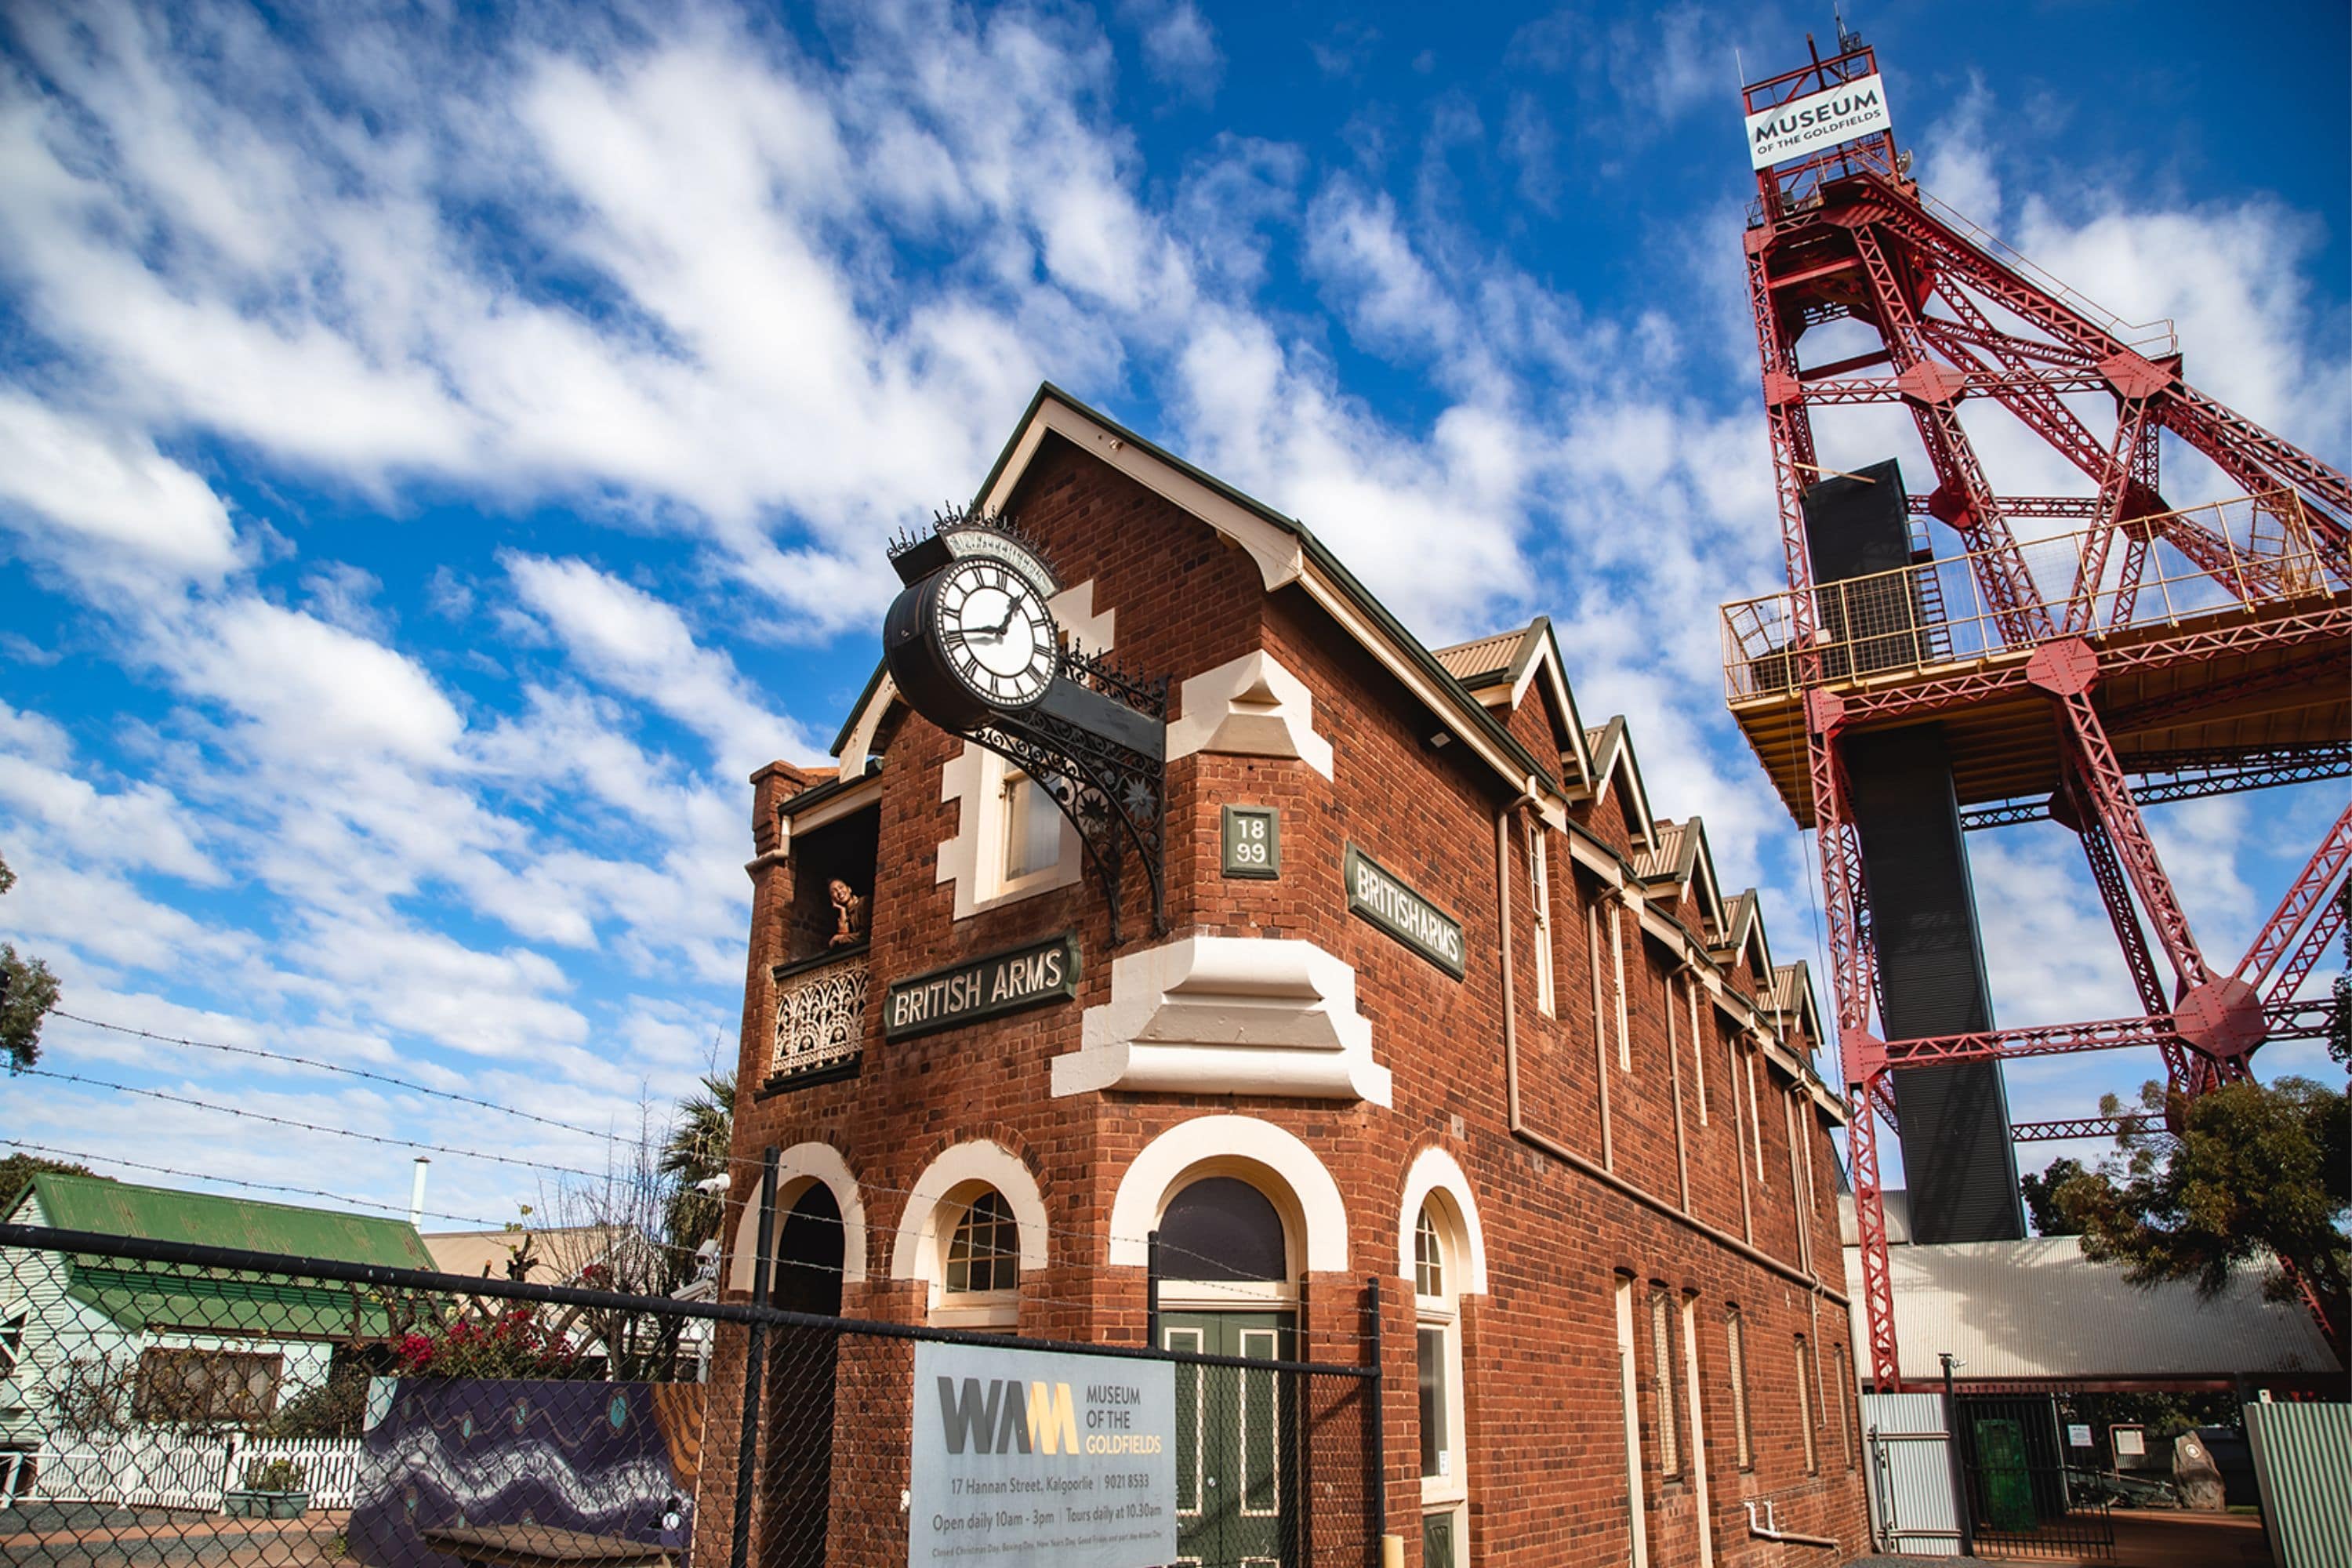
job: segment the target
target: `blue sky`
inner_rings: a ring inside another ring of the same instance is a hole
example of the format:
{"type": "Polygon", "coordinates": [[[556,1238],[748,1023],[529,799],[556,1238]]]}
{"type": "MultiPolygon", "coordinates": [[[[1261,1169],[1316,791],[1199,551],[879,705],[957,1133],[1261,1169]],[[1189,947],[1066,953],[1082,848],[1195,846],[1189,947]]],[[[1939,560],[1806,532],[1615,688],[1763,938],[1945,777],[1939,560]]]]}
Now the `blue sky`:
{"type": "MultiPolygon", "coordinates": [[[[1761,885],[1781,957],[1811,945],[1810,862],[1721,708],[1714,605],[1774,586],[1780,570],[1738,243],[1751,184],[1739,141],[1737,77],[1795,64],[1826,6],[1367,8],[1121,0],[1072,7],[536,8],[451,19],[354,7],[7,6],[0,47],[0,849],[21,876],[0,931],[47,957],[89,1017],[385,1071],[607,1129],[734,1057],[746,921],[747,772],[771,756],[818,759],[874,661],[887,533],[971,490],[1039,380],[1050,378],[1315,527],[1432,644],[1551,613],[1587,716],[1628,713],[1658,810],[1705,815],[1727,882],[1761,885]]],[[[2345,9],[2053,5],[1873,7],[1847,16],[1881,48],[1897,132],[1929,190],[2127,320],[2178,319],[2193,382],[2339,465],[2352,447],[2345,9]]],[[[52,1023],[46,1066],[314,1123],[602,1168],[604,1144],[364,1082],[52,1023]]],[[[402,1204],[408,1153],[37,1076],[5,1084],[8,1133],[34,1143],[402,1204]]],[[[2002,1018],[2019,1022],[2136,1012],[2072,844],[2046,825],[1971,841],[2002,1018]]],[[[2235,955],[2342,796],[2331,786],[2161,809],[2154,828],[2209,947],[2235,955]]],[[[2100,1056],[2011,1068],[2020,1116],[2079,1114],[2151,1065],[2100,1056]]],[[[440,1157],[429,1208],[495,1223],[539,1195],[529,1170],[440,1157]]],[[[2001,489],[2062,486],[2017,431],[1971,424],[2001,489]]],[[[1899,426],[1823,426],[1830,462],[1908,453],[1899,426]]],[[[2325,1063],[2293,1046],[2266,1052],[2266,1071],[2325,1063]]]]}

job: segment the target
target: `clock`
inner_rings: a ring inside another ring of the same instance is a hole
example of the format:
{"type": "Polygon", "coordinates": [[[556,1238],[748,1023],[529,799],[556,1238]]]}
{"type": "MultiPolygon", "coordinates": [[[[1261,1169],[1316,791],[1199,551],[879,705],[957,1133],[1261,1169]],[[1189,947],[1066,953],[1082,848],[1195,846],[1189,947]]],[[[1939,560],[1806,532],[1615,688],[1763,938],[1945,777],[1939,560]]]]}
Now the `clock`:
{"type": "Polygon", "coordinates": [[[1061,666],[1057,630],[1042,587],[1026,574],[991,554],[965,555],[908,588],[892,605],[885,626],[885,657],[900,691],[916,710],[950,729],[962,729],[992,714],[1023,711],[1036,705],[1053,686],[1061,666]]]}

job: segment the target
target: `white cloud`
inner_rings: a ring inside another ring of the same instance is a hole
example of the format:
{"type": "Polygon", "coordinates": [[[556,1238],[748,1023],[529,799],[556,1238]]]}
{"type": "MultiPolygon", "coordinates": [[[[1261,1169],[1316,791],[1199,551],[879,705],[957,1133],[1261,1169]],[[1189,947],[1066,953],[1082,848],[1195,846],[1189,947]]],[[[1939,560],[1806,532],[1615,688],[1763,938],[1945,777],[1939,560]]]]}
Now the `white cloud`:
{"type": "Polygon", "coordinates": [[[81,574],[115,580],[165,581],[180,577],[215,582],[236,564],[235,536],[226,506],[202,479],[159,452],[152,440],[114,425],[77,418],[15,389],[0,388],[0,517],[9,516],[41,558],[62,562],[81,574]]]}
{"type": "Polygon", "coordinates": [[[1212,28],[1193,0],[1121,0],[1121,16],[1140,29],[1142,52],[1148,68],[1155,78],[1179,89],[1183,95],[1205,102],[1213,100],[1224,65],[1212,28]]]}

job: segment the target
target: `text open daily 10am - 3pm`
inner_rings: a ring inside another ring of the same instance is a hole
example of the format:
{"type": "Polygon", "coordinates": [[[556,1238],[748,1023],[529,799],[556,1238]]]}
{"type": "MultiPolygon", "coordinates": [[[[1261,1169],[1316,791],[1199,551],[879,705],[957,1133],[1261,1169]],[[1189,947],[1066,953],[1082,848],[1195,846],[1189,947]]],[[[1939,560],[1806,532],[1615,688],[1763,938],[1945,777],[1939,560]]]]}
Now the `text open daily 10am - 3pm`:
{"type": "Polygon", "coordinates": [[[969,960],[889,984],[884,1003],[884,1035],[888,1039],[902,1039],[1074,996],[1081,968],[1076,933],[1066,931],[1039,942],[969,960]]]}

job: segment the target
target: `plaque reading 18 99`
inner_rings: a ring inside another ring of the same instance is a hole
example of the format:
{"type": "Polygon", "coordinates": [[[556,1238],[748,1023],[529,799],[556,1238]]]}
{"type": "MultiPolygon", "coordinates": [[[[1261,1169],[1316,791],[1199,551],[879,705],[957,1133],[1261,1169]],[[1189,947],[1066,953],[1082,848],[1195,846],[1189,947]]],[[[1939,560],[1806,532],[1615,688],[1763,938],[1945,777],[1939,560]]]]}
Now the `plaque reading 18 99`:
{"type": "Polygon", "coordinates": [[[1226,805],[1222,809],[1222,873],[1226,878],[1274,879],[1280,876],[1279,814],[1276,806],[1226,805]]]}

